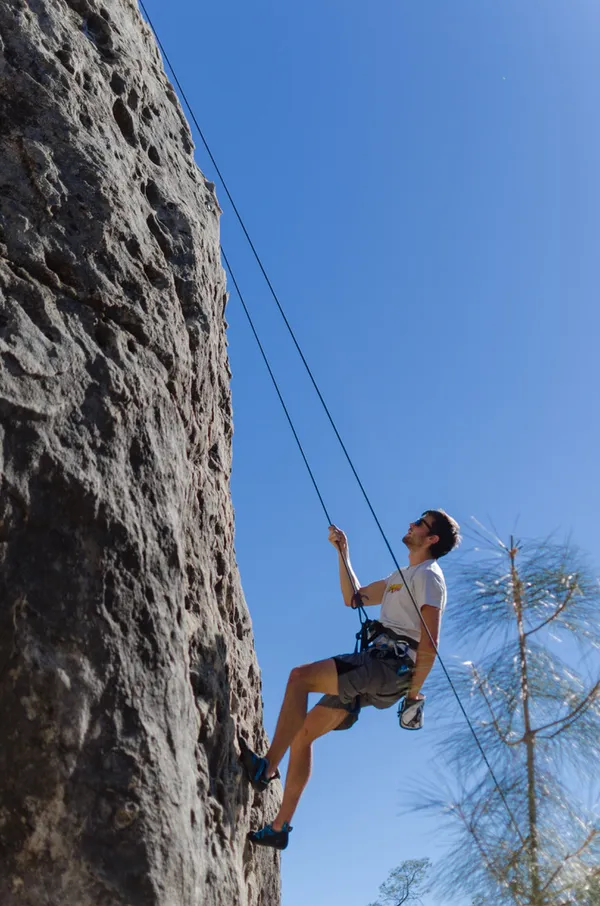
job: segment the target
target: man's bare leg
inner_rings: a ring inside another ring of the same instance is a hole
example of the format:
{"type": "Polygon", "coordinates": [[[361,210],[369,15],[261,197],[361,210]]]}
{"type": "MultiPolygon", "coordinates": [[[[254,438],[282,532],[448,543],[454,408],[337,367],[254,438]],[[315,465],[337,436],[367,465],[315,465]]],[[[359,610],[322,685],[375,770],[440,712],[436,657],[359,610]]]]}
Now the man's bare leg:
{"type": "Polygon", "coordinates": [[[272,824],[273,830],[281,830],[285,822],[290,823],[297,807],[300,798],[308,782],[310,776],[312,763],[312,744],[314,740],[334,729],[349,715],[345,709],[330,708],[320,705],[316,705],[307,716],[303,725],[291,744],[290,755],[285,784],[283,798],[280,809],[272,824]]]}
{"type": "Polygon", "coordinates": [[[268,762],[268,776],[272,776],[286,752],[302,728],[307,717],[308,695],[311,691],[334,695],[338,695],[338,675],[333,657],[325,660],[297,667],[291,671],[272,743],[265,757],[268,762]]]}

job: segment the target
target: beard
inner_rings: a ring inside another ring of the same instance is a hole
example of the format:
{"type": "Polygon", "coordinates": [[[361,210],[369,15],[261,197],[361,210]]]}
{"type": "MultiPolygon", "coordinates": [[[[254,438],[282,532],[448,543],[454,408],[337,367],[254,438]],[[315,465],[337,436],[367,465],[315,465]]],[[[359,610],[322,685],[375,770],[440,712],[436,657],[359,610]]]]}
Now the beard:
{"type": "Polygon", "coordinates": [[[407,547],[409,547],[413,546],[412,542],[413,540],[410,535],[409,533],[408,533],[403,536],[402,541],[407,547]]]}

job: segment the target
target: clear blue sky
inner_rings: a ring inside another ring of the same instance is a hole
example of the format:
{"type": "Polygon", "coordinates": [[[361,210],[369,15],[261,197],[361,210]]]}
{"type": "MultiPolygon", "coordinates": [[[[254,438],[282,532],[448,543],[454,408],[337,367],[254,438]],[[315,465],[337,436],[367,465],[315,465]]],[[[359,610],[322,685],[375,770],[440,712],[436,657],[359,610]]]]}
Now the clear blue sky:
{"type": "MultiPolygon", "coordinates": [[[[596,0],[382,0],[306,0],[302,3],[228,0],[203,5],[190,0],[145,0],[376,507],[403,563],[400,539],[408,522],[427,507],[443,506],[461,521],[490,518],[504,536],[516,527],[525,535],[567,532],[598,561],[598,366],[600,246],[600,7],[596,0]]],[[[288,671],[293,665],[349,649],[357,618],[344,610],[338,590],[335,553],[326,540],[326,524],[234,295],[228,309],[235,426],[233,495],[236,512],[236,549],[262,670],[267,731],[272,732],[288,671]]],[[[350,734],[333,734],[316,745],[314,777],[297,815],[289,849],[283,856],[283,906],[367,906],[390,869],[404,859],[437,855],[445,842],[428,819],[400,816],[405,783],[429,782],[437,769],[431,753],[435,732],[401,733],[393,712],[365,713],[350,734]]],[[[223,243],[243,287],[336,522],[348,531],[355,568],[364,583],[388,574],[393,567],[343,460],[220,189],[223,243]]],[[[199,145],[197,161],[211,179],[213,171],[199,145]]],[[[451,596],[446,618],[461,604],[451,596]]]]}

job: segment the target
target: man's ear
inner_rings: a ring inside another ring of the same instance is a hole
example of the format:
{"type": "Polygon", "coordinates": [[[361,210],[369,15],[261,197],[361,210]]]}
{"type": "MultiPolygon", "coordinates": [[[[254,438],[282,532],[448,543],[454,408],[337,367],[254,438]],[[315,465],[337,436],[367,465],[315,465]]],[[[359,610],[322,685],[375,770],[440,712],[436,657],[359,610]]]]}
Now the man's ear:
{"type": "Polygon", "coordinates": [[[429,543],[429,547],[431,547],[438,543],[440,539],[440,536],[434,534],[429,536],[428,535],[429,543]]]}

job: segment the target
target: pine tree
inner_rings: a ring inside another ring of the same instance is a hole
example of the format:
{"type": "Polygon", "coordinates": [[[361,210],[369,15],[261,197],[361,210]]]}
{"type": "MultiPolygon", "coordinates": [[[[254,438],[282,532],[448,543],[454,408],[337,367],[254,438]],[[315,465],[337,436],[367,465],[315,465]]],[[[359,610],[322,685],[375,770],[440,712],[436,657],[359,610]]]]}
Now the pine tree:
{"type": "MultiPolygon", "coordinates": [[[[577,794],[582,788],[592,790],[600,762],[600,683],[597,654],[600,647],[600,586],[584,559],[570,544],[503,542],[494,538],[490,557],[479,556],[461,572],[452,622],[464,645],[470,641],[476,655],[455,672],[454,680],[499,783],[501,794],[482,762],[467,725],[457,715],[443,745],[453,772],[450,801],[433,796],[428,806],[443,807],[455,830],[454,844],[439,873],[445,893],[465,893],[484,906],[593,906],[583,898],[600,873],[600,832],[597,810],[577,794]]],[[[448,684],[440,676],[434,697],[438,702],[450,694],[448,684]]],[[[448,712],[456,713],[455,704],[448,703],[448,712]]]]}
{"type": "Polygon", "coordinates": [[[419,860],[407,860],[391,871],[387,879],[379,888],[380,898],[377,902],[370,904],[370,906],[402,906],[406,903],[422,903],[421,895],[425,892],[425,880],[431,864],[429,858],[419,860]]]}

